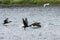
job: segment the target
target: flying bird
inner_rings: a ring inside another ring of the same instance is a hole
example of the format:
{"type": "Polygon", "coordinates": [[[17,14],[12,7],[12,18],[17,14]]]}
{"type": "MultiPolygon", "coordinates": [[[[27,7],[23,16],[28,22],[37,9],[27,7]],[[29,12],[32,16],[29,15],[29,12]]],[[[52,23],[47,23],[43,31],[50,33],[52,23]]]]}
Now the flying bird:
{"type": "Polygon", "coordinates": [[[23,19],[25,18],[22,18],[24,26],[23,25],[24,29],[27,27],[29,27],[27,18],[23,19]]]}
{"type": "Polygon", "coordinates": [[[35,22],[29,25],[28,26],[28,22],[27,18],[23,19],[25,18],[22,18],[24,26],[23,25],[24,29],[27,27],[35,26],[40,27],[41,27],[40,22],[35,22]]]}
{"type": "Polygon", "coordinates": [[[3,24],[7,24],[13,21],[8,21],[8,18],[7,18],[5,19],[3,24]]]}

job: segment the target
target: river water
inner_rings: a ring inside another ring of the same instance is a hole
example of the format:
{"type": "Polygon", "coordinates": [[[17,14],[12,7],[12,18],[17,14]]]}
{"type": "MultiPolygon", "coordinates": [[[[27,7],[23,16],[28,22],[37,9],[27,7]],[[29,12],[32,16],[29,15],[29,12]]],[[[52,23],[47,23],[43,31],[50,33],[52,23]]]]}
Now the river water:
{"type": "Polygon", "coordinates": [[[39,6],[41,7],[18,7],[4,8],[0,8],[0,33],[1,37],[0,35],[0,40],[60,40],[60,6],[49,6],[45,7],[39,6]],[[27,18],[29,22],[29,24],[33,23],[34,22],[40,22],[42,27],[38,29],[36,29],[28,28],[25,32],[21,26],[22,24],[22,18],[27,18]],[[7,19],[5,18],[9,18],[9,20],[13,21],[7,25],[9,26],[6,26],[2,25],[4,19],[7,19]],[[28,37],[28,38],[27,39],[27,37],[28,37]]]}

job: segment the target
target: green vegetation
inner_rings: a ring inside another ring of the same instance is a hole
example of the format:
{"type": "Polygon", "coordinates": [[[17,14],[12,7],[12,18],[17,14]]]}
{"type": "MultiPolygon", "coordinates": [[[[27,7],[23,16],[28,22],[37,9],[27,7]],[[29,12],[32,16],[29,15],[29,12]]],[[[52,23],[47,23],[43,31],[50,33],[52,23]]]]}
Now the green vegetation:
{"type": "Polygon", "coordinates": [[[38,4],[36,5],[45,4],[43,3],[47,2],[51,4],[60,4],[60,0],[0,0],[0,4],[38,4]]]}

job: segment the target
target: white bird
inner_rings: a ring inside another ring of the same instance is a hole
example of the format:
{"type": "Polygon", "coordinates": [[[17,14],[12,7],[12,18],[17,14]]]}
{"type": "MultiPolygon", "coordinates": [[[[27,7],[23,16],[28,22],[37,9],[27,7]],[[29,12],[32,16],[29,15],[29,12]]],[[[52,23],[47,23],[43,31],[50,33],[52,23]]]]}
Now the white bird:
{"type": "Polygon", "coordinates": [[[49,3],[45,3],[43,6],[45,7],[51,4],[49,3]]]}

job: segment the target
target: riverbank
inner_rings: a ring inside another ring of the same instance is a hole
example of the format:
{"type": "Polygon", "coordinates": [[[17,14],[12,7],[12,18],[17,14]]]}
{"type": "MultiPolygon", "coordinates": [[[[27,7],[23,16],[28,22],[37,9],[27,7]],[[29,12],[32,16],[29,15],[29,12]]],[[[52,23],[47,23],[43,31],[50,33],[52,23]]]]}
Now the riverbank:
{"type": "Polygon", "coordinates": [[[44,5],[45,3],[49,3],[51,5],[60,5],[60,0],[0,0],[0,7],[22,7],[20,6],[24,7],[27,6],[31,7],[44,5]]]}
{"type": "Polygon", "coordinates": [[[48,3],[53,4],[60,4],[60,0],[0,0],[0,4],[7,4],[11,5],[18,4],[30,4],[41,5],[48,2],[48,3]]]}
{"type": "MultiPolygon", "coordinates": [[[[32,4],[16,4],[12,5],[6,4],[0,4],[0,8],[5,8],[16,7],[43,7],[44,4],[40,5],[32,4]]],[[[48,6],[54,6],[52,7],[60,6],[60,4],[54,4],[56,5],[51,4],[48,6]]]]}

